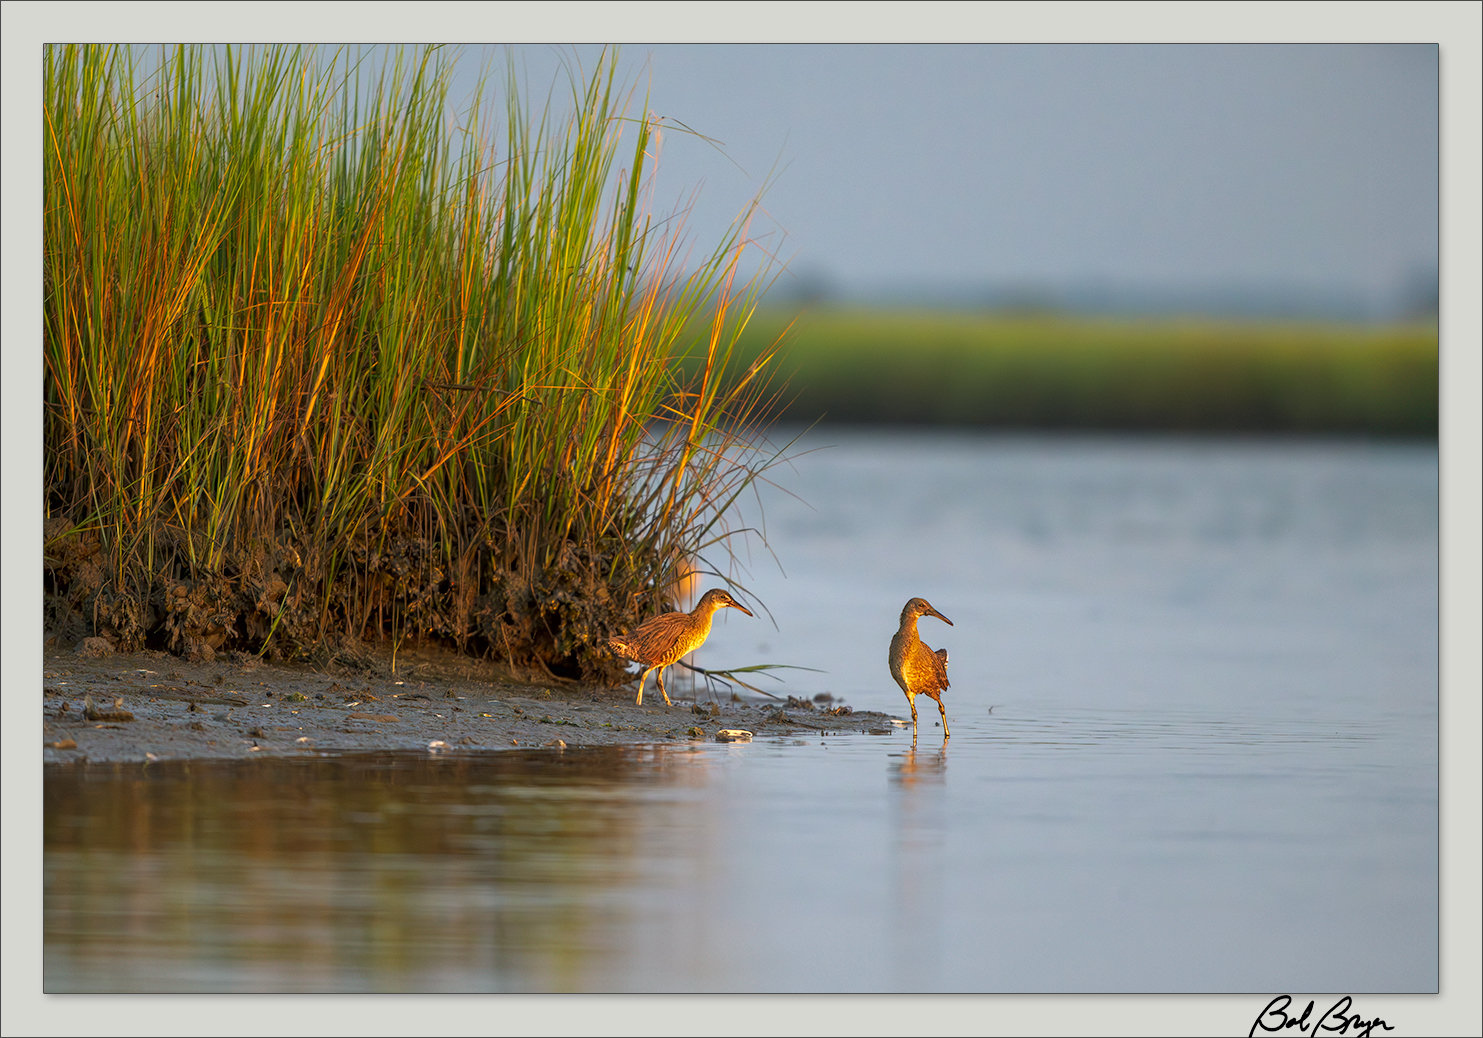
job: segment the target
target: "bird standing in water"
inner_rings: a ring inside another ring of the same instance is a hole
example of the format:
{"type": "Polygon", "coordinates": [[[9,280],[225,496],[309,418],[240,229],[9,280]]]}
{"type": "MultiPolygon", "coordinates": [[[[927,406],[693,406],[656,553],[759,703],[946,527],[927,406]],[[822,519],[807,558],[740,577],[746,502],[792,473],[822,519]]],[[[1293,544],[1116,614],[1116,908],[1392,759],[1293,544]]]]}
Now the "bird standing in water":
{"type": "Polygon", "coordinates": [[[949,687],[947,672],[948,652],[944,649],[933,650],[919,639],[916,620],[923,615],[933,616],[952,626],[952,621],[933,608],[924,598],[911,598],[901,612],[899,628],[890,643],[889,664],[892,675],[907,697],[911,710],[914,734],[917,726],[917,713],[914,700],[916,695],[923,694],[935,699],[941,714],[945,737],[950,736],[944,707],[940,698],[941,692],[949,687]]]}
{"type": "Polygon", "coordinates": [[[638,663],[645,668],[641,676],[636,703],[641,704],[644,684],[649,672],[657,670],[656,683],[667,704],[671,704],[663,683],[663,670],[699,647],[709,635],[714,614],[722,607],[736,608],[750,616],[754,615],[722,589],[711,589],[704,594],[690,613],[670,612],[651,618],[624,635],[609,640],[608,646],[615,654],[638,663]]]}

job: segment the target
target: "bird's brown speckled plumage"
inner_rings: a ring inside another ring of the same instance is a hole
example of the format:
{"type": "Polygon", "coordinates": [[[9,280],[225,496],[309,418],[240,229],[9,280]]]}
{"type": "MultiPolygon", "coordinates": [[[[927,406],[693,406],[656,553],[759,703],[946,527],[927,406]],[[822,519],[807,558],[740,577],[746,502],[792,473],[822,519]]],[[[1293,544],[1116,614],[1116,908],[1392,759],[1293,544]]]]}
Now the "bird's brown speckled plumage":
{"type": "Polygon", "coordinates": [[[914,733],[917,725],[917,714],[914,699],[920,693],[936,700],[941,715],[945,738],[950,735],[940,693],[949,687],[947,672],[948,653],[945,649],[933,650],[919,639],[916,620],[923,615],[933,616],[951,625],[951,621],[933,608],[924,598],[911,598],[903,609],[898,630],[891,640],[888,660],[892,675],[907,697],[911,710],[914,733]]]}
{"type": "Polygon", "coordinates": [[[624,635],[609,640],[608,646],[615,654],[634,661],[645,668],[641,675],[637,703],[641,704],[644,684],[649,673],[657,670],[656,683],[667,705],[670,701],[663,684],[663,670],[699,647],[709,635],[715,611],[724,607],[736,608],[750,616],[751,612],[721,589],[711,589],[704,594],[690,613],[670,612],[651,618],[624,635]]]}

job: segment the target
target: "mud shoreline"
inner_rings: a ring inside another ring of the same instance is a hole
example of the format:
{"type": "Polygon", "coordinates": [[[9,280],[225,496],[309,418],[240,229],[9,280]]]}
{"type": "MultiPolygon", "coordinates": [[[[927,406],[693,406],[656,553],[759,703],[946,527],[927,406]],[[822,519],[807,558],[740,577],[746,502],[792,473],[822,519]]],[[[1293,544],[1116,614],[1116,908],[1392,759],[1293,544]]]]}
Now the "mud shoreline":
{"type": "Polygon", "coordinates": [[[162,652],[94,656],[75,650],[47,650],[43,664],[43,758],[45,763],[201,760],[387,750],[438,752],[595,746],[682,741],[725,741],[728,729],[749,732],[757,739],[891,734],[909,730],[899,718],[877,712],[854,712],[837,701],[774,700],[697,681],[692,692],[676,671],[670,679],[672,706],[650,684],[641,705],[635,704],[636,684],[608,689],[571,682],[532,683],[516,680],[494,665],[434,649],[401,653],[394,672],[387,657],[360,671],[265,663],[243,653],[211,662],[194,662],[162,652]]]}

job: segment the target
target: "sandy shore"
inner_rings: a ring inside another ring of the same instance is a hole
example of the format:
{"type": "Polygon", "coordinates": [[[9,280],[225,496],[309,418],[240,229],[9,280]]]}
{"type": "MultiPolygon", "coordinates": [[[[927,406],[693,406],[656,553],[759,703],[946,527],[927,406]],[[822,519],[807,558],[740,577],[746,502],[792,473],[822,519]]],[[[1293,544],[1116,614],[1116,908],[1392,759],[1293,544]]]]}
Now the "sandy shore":
{"type": "Polygon", "coordinates": [[[727,730],[749,731],[755,737],[822,737],[837,733],[889,735],[903,730],[900,718],[876,712],[854,712],[836,702],[773,701],[742,691],[742,699],[719,687],[713,694],[699,681],[692,692],[675,667],[670,678],[672,706],[649,684],[642,706],[634,704],[635,687],[607,689],[563,682],[533,684],[512,680],[493,665],[439,651],[401,653],[394,674],[386,658],[361,671],[332,673],[298,665],[268,665],[244,654],[201,664],[160,652],[97,656],[66,649],[44,654],[43,739],[46,763],[240,758],[248,756],[386,750],[445,751],[626,744],[725,738],[727,730]]]}

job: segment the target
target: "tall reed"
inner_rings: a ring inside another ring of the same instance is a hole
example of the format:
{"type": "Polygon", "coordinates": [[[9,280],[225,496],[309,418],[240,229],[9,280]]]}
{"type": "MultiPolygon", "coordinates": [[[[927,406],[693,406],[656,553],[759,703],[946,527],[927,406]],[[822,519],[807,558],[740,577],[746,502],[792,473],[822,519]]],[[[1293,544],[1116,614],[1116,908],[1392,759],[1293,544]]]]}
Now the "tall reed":
{"type": "Polygon", "coordinates": [[[133,647],[154,643],[207,656],[222,646],[287,655],[348,645],[368,634],[435,635],[529,668],[601,678],[618,671],[601,646],[606,634],[660,608],[693,559],[726,550],[728,506],[771,459],[746,422],[765,399],[771,349],[739,361],[732,350],[753,309],[760,282],[737,276],[747,232],[743,221],[696,266],[686,268],[681,230],[651,215],[649,184],[662,126],[647,112],[633,118],[611,54],[574,83],[571,118],[527,112],[512,72],[505,86],[503,135],[488,128],[480,90],[456,132],[449,129],[449,60],[436,48],[324,59],[300,49],[174,48],[147,70],[124,48],[49,47],[45,65],[45,280],[47,567],[53,625],[133,647]]]}

